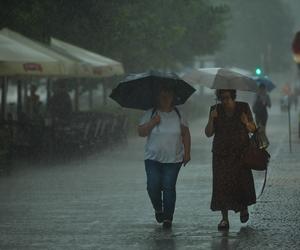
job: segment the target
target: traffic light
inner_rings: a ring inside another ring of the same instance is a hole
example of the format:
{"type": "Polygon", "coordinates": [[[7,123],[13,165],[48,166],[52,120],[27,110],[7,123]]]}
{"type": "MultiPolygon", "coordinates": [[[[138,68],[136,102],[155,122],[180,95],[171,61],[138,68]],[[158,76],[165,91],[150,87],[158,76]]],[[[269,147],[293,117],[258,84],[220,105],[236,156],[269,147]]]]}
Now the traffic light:
{"type": "Polygon", "coordinates": [[[258,76],[259,76],[263,73],[262,72],[261,68],[257,67],[255,70],[255,74],[258,76]]]}

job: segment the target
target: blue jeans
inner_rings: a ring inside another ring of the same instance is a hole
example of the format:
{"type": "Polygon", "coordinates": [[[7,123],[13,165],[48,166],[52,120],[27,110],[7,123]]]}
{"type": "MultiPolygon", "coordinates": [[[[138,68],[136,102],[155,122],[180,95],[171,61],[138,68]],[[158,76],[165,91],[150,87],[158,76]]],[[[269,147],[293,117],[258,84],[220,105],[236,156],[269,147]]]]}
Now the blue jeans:
{"type": "Polygon", "coordinates": [[[163,211],[165,219],[172,220],[175,208],[176,196],[176,183],[179,171],[181,167],[182,163],[161,163],[156,161],[150,160],[145,160],[145,168],[147,176],[147,190],[154,209],[157,211],[163,211]]]}

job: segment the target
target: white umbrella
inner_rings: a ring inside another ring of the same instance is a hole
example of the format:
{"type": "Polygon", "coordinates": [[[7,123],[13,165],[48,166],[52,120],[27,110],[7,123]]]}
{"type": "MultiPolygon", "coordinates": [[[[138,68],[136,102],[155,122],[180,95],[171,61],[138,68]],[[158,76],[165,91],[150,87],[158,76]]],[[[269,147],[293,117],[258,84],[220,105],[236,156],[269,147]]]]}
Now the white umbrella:
{"type": "Polygon", "coordinates": [[[191,70],[183,75],[182,78],[185,81],[191,84],[200,84],[212,89],[234,89],[244,91],[248,91],[257,92],[257,84],[255,80],[247,76],[231,70],[223,68],[200,68],[191,70]]]}

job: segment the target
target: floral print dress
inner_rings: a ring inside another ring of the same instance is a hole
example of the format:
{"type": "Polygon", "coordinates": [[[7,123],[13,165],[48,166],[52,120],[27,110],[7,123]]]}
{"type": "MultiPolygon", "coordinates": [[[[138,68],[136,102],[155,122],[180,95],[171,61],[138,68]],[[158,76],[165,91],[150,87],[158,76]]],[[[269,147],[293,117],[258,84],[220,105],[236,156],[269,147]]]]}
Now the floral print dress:
{"type": "Polygon", "coordinates": [[[246,147],[249,142],[249,135],[245,126],[241,121],[241,116],[243,112],[247,115],[249,121],[254,121],[248,104],[243,102],[236,102],[234,113],[231,116],[227,115],[222,105],[218,104],[211,107],[211,110],[217,107],[218,116],[214,121],[214,129],[215,133],[214,137],[212,150],[213,154],[213,190],[211,204],[212,211],[232,210],[236,212],[243,210],[249,205],[256,203],[256,196],[252,172],[241,165],[239,159],[242,149],[246,147]]]}

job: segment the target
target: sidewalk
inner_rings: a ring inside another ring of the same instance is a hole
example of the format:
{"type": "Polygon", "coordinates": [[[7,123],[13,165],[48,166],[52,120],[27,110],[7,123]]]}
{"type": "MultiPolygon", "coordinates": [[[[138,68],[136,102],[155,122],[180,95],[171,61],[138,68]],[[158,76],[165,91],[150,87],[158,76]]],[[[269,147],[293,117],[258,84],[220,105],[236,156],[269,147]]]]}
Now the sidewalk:
{"type": "MultiPolygon", "coordinates": [[[[228,233],[217,232],[217,224],[220,219],[220,213],[209,210],[211,195],[211,138],[204,137],[204,129],[207,119],[196,120],[191,124],[192,138],[192,159],[188,166],[180,170],[177,186],[177,200],[172,231],[164,231],[160,224],[156,223],[146,189],[146,180],[143,162],[143,147],[145,139],[136,137],[130,138],[128,148],[120,147],[100,153],[81,162],[71,162],[59,165],[15,166],[10,176],[0,176],[0,249],[36,250],[55,249],[71,250],[78,249],[128,250],[235,249],[300,249],[300,230],[298,226],[300,222],[300,147],[296,122],[293,127],[293,153],[289,154],[286,114],[276,113],[270,115],[268,133],[271,144],[269,150],[272,156],[267,184],[264,194],[255,205],[250,207],[250,219],[246,226],[240,223],[238,214],[230,213],[230,229],[228,233]]],[[[259,192],[263,175],[255,173],[259,192]]]]}
{"type": "MultiPolygon", "coordinates": [[[[267,183],[263,196],[258,200],[251,215],[251,219],[247,226],[241,231],[240,235],[241,239],[235,248],[240,249],[300,249],[300,159],[300,140],[298,137],[298,122],[292,122],[292,153],[290,153],[289,146],[288,134],[286,130],[278,130],[277,133],[281,135],[277,138],[274,136],[270,138],[272,143],[276,143],[277,147],[273,148],[272,157],[269,167],[267,183]]],[[[298,121],[295,112],[293,121],[298,121]]]]}

